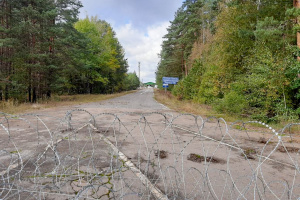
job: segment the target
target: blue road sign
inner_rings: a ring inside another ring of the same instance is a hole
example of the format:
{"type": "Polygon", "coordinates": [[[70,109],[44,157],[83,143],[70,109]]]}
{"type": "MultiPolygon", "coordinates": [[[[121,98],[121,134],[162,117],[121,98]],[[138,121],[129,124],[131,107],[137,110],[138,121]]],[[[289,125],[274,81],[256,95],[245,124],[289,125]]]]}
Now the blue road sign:
{"type": "Polygon", "coordinates": [[[168,84],[163,84],[163,88],[165,88],[169,87],[168,84]]]}
{"type": "Polygon", "coordinates": [[[162,80],[163,80],[163,84],[177,84],[177,83],[179,80],[179,78],[177,77],[163,77],[162,80]]]}

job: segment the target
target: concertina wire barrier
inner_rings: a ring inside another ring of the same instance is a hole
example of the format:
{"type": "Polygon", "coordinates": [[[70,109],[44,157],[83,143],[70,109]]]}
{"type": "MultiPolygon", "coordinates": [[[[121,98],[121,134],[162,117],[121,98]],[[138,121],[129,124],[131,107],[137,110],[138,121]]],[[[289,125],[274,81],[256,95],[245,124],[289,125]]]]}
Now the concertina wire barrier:
{"type": "Polygon", "coordinates": [[[61,119],[54,116],[27,114],[17,116],[1,113],[0,130],[0,199],[114,199],[187,199],[191,200],[202,199],[299,199],[300,195],[299,161],[300,123],[288,124],[282,130],[277,131],[265,124],[257,121],[228,123],[223,119],[212,117],[206,119],[189,114],[175,115],[155,112],[151,113],[124,113],[120,114],[106,113],[101,113],[94,115],[85,110],[76,109],[67,112],[66,116],[61,119]]]}

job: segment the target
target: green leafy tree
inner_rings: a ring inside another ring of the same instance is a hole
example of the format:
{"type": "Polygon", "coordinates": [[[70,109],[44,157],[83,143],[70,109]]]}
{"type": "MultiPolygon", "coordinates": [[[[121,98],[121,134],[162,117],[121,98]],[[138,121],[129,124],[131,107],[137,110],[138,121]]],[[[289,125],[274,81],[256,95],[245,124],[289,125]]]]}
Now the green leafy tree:
{"type": "Polygon", "coordinates": [[[140,85],[140,81],[135,72],[133,73],[128,73],[124,82],[124,83],[126,90],[133,90],[137,89],[140,85]]]}
{"type": "Polygon", "coordinates": [[[124,59],[124,51],[118,40],[115,36],[114,32],[110,25],[106,22],[95,17],[88,18],[88,17],[75,23],[75,28],[80,32],[87,38],[89,39],[88,48],[89,52],[88,52],[81,57],[82,62],[84,63],[85,73],[80,73],[84,76],[81,78],[87,82],[85,87],[88,93],[97,92],[95,93],[104,92],[115,92],[123,90],[122,82],[125,77],[126,72],[128,67],[127,60],[124,59]]]}
{"type": "Polygon", "coordinates": [[[2,0],[0,3],[0,17],[1,21],[0,32],[0,99],[16,99],[20,101],[36,102],[38,99],[49,98],[53,92],[58,94],[65,93],[104,93],[117,92],[125,89],[123,82],[125,79],[128,66],[127,60],[124,57],[124,51],[110,25],[106,22],[93,17],[78,21],[78,15],[81,4],[79,0],[29,0],[2,0]]]}
{"type": "MultiPolygon", "coordinates": [[[[203,47],[201,56],[194,60],[190,60],[189,63],[194,63],[190,73],[183,79],[179,83],[173,90],[174,94],[183,99],[191,99],[197,102],[201,103],[212,104],[216,110],[233,114],[242,114],[250,116],[255,119],[266,121],[295,120],[299,118],[299,80],[298,75],[300,67],[299,63],[296,59],[299,51],[296,45],[295,32],[299,30],[298,25],[295,25],[295,18],[300,14],[297,10],[293,8],[292,1],[272,1],[262,0],[258,2],[255,0],[236,0],[228,1],[223,0],[219,1],[205,1],[203,8],[210,10],[209,16],[200,16],[203,18],[208,18],[213,25],[209,27],[213,38],[203,47]]],[[[167,72],[172,66],[162,65],[163,72],[167,72]]],[[[173,52],[171,48],[170,52],[164,54],[168,56],[162,61],[167,60],[173,52]]],[[[161,69],[157,71],[163,74],[161,69]]],[[[172,59],[179,59],[179,56],[176,57],[172,59]]],[[[201,28],[205,28],[204,23],[201,28]]]]}

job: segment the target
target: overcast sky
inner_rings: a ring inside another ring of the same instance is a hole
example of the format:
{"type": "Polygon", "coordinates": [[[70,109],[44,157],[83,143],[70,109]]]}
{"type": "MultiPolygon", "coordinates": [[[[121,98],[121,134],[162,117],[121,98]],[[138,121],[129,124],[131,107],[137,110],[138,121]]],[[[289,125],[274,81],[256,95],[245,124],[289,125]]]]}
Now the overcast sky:
{"type": "Polygon", "coordinates": [[[141,78],[143,82],[155,82],[155,72],[159,60],[158,55],[161,49],[162,37],[167,33],[166,29],[169,25],[169,21],[173,21],[175,12],[182,4],[182,0],[81,0],[83,7],[81,9],[80,18],[85,18],[86,15],[91,16],[99,16],[97,17],[110,23],[116,33],[118,38],[126,53],[125,58],[128,58],[129,67],[129,72],[137,71],[136,72],[138,76],[138,62],[141,62],[141,78]]]}

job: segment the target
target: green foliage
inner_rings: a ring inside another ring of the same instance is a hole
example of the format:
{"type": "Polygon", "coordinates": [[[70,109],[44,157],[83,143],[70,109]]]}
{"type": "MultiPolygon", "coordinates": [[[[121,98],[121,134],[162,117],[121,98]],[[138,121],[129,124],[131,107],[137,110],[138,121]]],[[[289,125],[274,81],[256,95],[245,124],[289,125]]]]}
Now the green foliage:
{"type": "Polygon", "coordinates": [[[179,99],[187,99],[191,100],[195,99],[196,94],[197,95],[199,87],[198,86],[200,83],[200,79],[198,79],[203,73],[203,65],[200,60],[196,60],[193,65],[193,67],[190,72],[190,75],[178,82],[178,84],[173,87],[175,88],[171,91],[174,95],[179,97],[179,99]]]}
{"type": "Polygon", "coordinates": [[[232,90],[230,92],[225,94],[224,98],[220,99],[218,103],[217,101],[216,107],[216,111],[217,110],[221,112],[224,112],[232,114],[240,114],[244,112],[244,111],[247,107],[247,102],[244,96],[232,90]]]}
{"type": "Polygon", "coordinates": [[[134,90],[136,89],[140,86],[140,82],[138,77],[135,72],[133,73],[128,73],[124,81],[125,89],[128,90],[134,90]]]}
{"type": "Polygon", "coordinates": [[[25,0],[2,0],[0,7],[0,58],[1,62],[0,73],[0,100],[16,99],[20,102],[26,101],[35,103],[38,99],[49,98],[53,92],[58,94],[67,93],[73,94],[94,93],[109,93],[121,91],[126,89],[122,83],[125,79],[128,66],[126,59],[124,59],[124,51],[110,25],[106,22],[93,17],[78,21],[77,17],[81,3],[77,0],[33,0],[29,1],[25,0]]]}
{"type": "Polygon", "coordinates": [[[162,45],[162,50],[160,56],[161,60],[158,66],[156,74],[156,82],[161,89],[162,85],[162,77],[166,76],[169,77],[177,77],[181,78],[187,73],[188,67],[186,62],[191,53],[192,49],[194,43],[200,35],[200,31],[203,24],[204,19],[202,18],[200,13],[203,13],[203,9],[202,9],[204,5],[202,1],[192,0],[186,0],[176,13],[174,19],[171,23],[170,27],[168,27],[168,33],[164,37],[165,39],[162,45]]]}
{"type": "Polygon", "coordinates": [[[207,67],[205,72],[201,78],[201,82],[199,86],[198,85],[199,89],[197,95],[195,98],[196,102],[202,103],[209,104],[213,103],[215,98],[222,97],[223,97],[222,86],[222,73],[221,75],[219,70],[218,72],[218,67],[215,65],[213,65],[208,68],[207,67]]]}
{"type": "Polygon", "coordinates": [[[61,0],[57,1],[47,0],[42,1],[38,0],[27,1],[23,0],[19,1],[9,1],[5,0],[1,6],[0,19],[7,19],[4,24],[2,22],[2,30],[1,39],[6,40],[1,51],[1,56],[5,61],[1,63],[1,73],[4,77],[10,77],[7,83],[1,85],[0,91],[0,95],[3,96],[3,88],[8,91],[4,92],[6,101],[9,98],[19,99],[19,101],[24,101],[35,102],[40,98],[50,97],[56,80],[59,75],[59,71],[64,60],[68,58],[65,50],[63,52],[64,42],[74,31],[70,25],[77,20],[76,14],[81,6],[80,2],[73,0],[61,0]],[[28,98],[24,97],[27,93],[28,98]]]}
{"type": "MultiPolygon", "coordinates": [[[[180,99],[189,99],[201,103],[209,104],[219,111],[234,114],[240,114],[250,116],[254,119],[270,122],[276,122],[284,120],[293,121],[299,119],[300,91],[300,65],[296,58],[299,54],[299,50],[296,45],[295,30],[299,30],[295,24],[295,18],[299,16],[299,10],[293,8],[292,2],[279,1],[275,4],[265,0],[261,0],[261,4],[257,4],[255,0],[234,0],[227,3],[223,0],[214,3],[212,8],[219,10],[214,15],[214,30],[212,39],[203,51],[201,57],[197,59],[189,73],[186,77],[179,82],[172,92],[180,99]]],[[[163,50],[165,56],[163,61],[171,58],[174,60],[180,57],[163,50]]],[[[211,1],[205,1],[203,7],[209,7],[211,1]]],[[[168,72],[168,65],[164,65],[164,72],[168,72]]],[[[200,13],[200,18],[206,17],[200,13]]],[[[196,37],[201,40],[201,35],[196,37]]]]}

